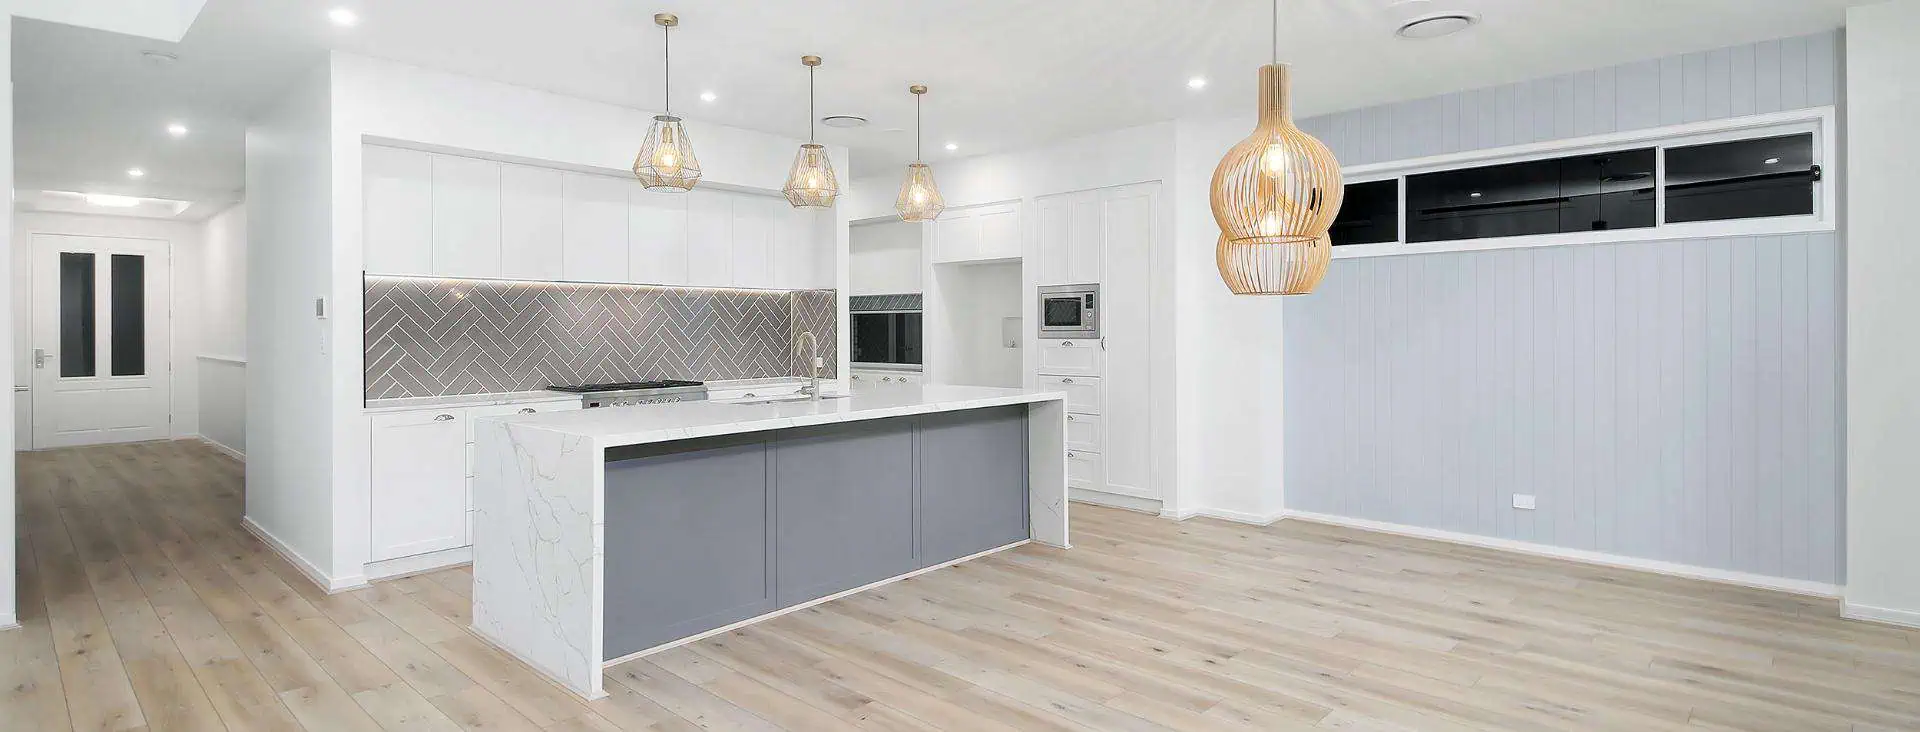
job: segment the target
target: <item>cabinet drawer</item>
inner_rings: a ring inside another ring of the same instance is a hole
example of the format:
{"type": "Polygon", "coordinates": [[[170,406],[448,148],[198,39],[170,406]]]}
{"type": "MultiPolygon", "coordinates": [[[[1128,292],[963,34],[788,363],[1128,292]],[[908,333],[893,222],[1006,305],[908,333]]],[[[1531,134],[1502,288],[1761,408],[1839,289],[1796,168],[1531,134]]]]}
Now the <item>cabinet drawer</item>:
{"type": "Polygon", "coordinates": [[[1066,455],[1068,488],[1101,491],[1105,491],[1104,462],[1100,454],[1069,450],[1066,455]]]}
{"type": "Polygon", "coordinates": [[[576,400],[563,401],[528,404],[518,404],[496,405],[467,408],[466,413],[467,420],[466,439],[469,443],[474,441],[473,418],[521,414],[528,414],[561,411],[573,411],[581,409],[581,403],[576,400]]]}
{"type": "Polygon", "coordinates": [[[1102,453],[1103,438],[1101,417],[1093,414],[1079,414],[1069,413],[1066,417],[1066,432],[1065,443],[1068,450],[1102,453]]]}
{"type": "Polygon", "coordinates": [[[1091,377],[1042,375],[1038,380],[1042,388],[1061,391],[1067,394],[1066,406],[1069,412],[1087,414],[1101,414],[1101,400],[1100,379],[1091,377]]]}
{"type": "Polygon", "coordinates": [[[1038,371],[1043,374],[1058,375],[1101,376],[1103,350],[1098,339],[1086,340],[1041,340],[1038,371]]]}

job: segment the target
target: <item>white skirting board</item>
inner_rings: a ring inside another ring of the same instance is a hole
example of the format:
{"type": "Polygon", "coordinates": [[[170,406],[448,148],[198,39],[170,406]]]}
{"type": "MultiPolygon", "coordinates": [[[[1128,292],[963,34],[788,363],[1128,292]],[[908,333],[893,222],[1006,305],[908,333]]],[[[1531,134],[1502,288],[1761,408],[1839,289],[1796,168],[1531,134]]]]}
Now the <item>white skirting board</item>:
{"type": "Polygon", "coordinates": [[[5,614],[0,614],[0,632],[17,629],[20,627],[16,614],[10,613],[5,614]]]}
{"type": "Polygon", "coordinates": [[[242,463],[245,463],[245,454],[238,450],[208,438],[203,435],[195,436],[204,443],[242,463]]]}
{"type": "Polygon", "coordinates": [[[1377,532],[1606,566],[1824,598],[1841,598],[1841,587],[1831,584],[1775,577],[1654,560],[1635,558],[1600,552],[1567,548],[1361,519],[1314,513],[1289,511],[1284,518],[1377,532]]]}
{"type": "Polygon", "coordinates": [[[370,581],[398,579],[404,577],[472,563],[472,546],[467,546],[423,554],[367,563],[364,567],[363,574],[370,581]]]}
{"type": "Polygon", "coordinates": [[[1069,497],[1071,501],[1158,515],[1162,514],[1162,501],[1140,498],[1110,493],[1075,488],[1069,490],[1069,497]]]}
{"type": "Polygon", "coordinates": [[[1920,629],[1920,611],[1903,610],[1862,605],[1849,602],[1844,605],[1841,613],[1842,617],[1850,620],[1867,621],[1920,629]]]}
{"type": "Polygon", "coordinates": [[[242,519],[242,526],[248,531],[300,571],[317,586],[329,594],[335,594],[368,586],[365,576],[352,576],[340,578],[333,578],[328,576],[258,524],[249,516],[242,519]]]}

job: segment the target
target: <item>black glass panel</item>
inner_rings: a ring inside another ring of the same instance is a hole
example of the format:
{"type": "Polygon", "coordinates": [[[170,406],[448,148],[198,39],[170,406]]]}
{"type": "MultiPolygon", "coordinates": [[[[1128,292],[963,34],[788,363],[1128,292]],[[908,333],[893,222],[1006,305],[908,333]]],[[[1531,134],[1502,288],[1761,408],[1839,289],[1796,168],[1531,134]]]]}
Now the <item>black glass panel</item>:
{"type": "Polygon", "coordinates": [[[1655,226],[1654,148],[1646,148],[1408,176],[1407,180],[1408,242],[1427,242],[1649,227],[1655,226]]]}
{"type": "Polygon", "coordinates": [[[144,255],[113,254],[111,258],[111,285],[110,294],[111,337],[110,350],[111,374],[117,376],[137,376],[146,374],[145,337],[145,322],[144,255]]]}
{"type": "Polygon", "coordinates": [[[1344,202],[1337,218],[1330,231],[1333,246],[1394,242],[1398,240],[1399,198],[1399,180],[1380,181],[1350,184],[1345,186],[1344,202]]]}
{"type": "Polygon", "coordinates": [[[1814,210],[1814,184],[1819,178],[1813,163],[1813,137],[1812,133],[1673,148],[1666,151],[1666,221],[1676,223],[1812,214],[1814,210]]]}
{"type": "Polygon", "coordinates": [[[60,257],[60,298],[59,309],[60,351],[58,355],[61,377],[90,377],[95,375],[95,255],[90,253],[61,252],[60,257]]]}
{"type": "Polygon", "coordinates": [[[895,344],[892,363],[909,364],[922,364],[921,349],[922,315],[918,313],[900,313],[895,318],[895,344]]]}
{"type": "Polygon", "coordinates": [[[851,315],[850,345],[852,352],[851,361],[858,363],[889,363],[887,356],[892,350],[893,329],[890,316],[886,314],[855,313],[851,315]]]}
{"type": "Polygon", "coordinates": [[[1079,296],[1048,298],[1043,301],[1043,319],[1046,326],[1053,327],[1076,327],[1082,325],[1082,302],[1079,296]]]}

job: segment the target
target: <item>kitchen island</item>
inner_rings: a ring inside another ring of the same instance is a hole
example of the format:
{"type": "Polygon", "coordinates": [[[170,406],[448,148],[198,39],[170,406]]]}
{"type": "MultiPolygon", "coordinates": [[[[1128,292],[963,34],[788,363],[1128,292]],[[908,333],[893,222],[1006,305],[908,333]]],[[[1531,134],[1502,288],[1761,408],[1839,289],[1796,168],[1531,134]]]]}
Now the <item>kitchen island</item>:
{"type": "Polygon", "coordinates": [[[474,422],[473,631],[587,699],[602,697],[602,667],[752,621],[1032,541],[1067,547],[1065,394],[1054,391],[929,385],[876,389],[818,401],[694,402],[487,418],[474,422]]]}

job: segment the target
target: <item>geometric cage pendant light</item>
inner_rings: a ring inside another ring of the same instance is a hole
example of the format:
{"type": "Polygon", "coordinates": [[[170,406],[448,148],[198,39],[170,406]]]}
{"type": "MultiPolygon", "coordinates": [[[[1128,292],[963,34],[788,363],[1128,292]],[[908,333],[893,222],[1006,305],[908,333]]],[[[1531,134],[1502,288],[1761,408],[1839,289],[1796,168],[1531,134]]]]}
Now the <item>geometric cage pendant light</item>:
{"type": "Polygon", "coordinates": [[[834,169],[824,147],[816,143],[814,137],[814,70],[821,65],[821,57],[809,55],[802,58],[802,62],[809,70],[809,141],[800,147],[783,190],[786,199],[795,208],[831,208],[839,192],[834,169]]]}
{"type": "Polygon", "coordinates": [[[896,200],[896,208],[904,222],[927,222],[936,220],[945,207],[944,200],[935,182],[931,168],[923,162],[921,145],[922,129],[920,99],[929,91],[925,85],[914,85],[909,88],[916,101],[916,159],[909,166],[896,200]]]}
{"type": "Polygon", "coordinates": [[[1259,75],[1259,121],[1253,133],[1228,151],[1215,170],[1210,189],[1210,205],[1221,233],[1216,246],[1216,262],[1223,282],[1237,295],[1291,295],[1311,293],[1325,275],[1332,255],[1329,231],[1343,203],[1344,189],[1339,162],[1324,144],[1294,125],[1290,101],[1290,67],[1278,62],[1278,2],[1274,2],[1274,62],[1261,67],[1259,75]]]}
{"type": "Polygon", "coordinates": [[[662,28],[665,39],[665,112],[655,117],[633,166],[633,172],[647,190],[666,191],[688,191],[698,183],[702,174],[699,163],[679,117],[671,114],[671,58],[670,37],[671,29],[679,24],[677,16],[670,13],[659,13],[654,16],[655,23],[662,28]]]}

